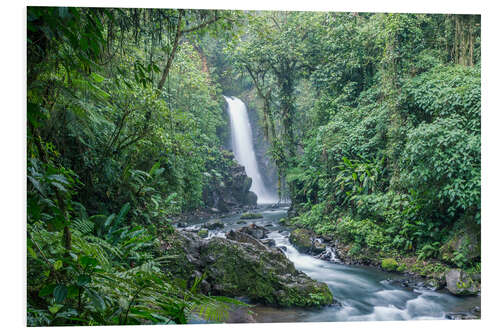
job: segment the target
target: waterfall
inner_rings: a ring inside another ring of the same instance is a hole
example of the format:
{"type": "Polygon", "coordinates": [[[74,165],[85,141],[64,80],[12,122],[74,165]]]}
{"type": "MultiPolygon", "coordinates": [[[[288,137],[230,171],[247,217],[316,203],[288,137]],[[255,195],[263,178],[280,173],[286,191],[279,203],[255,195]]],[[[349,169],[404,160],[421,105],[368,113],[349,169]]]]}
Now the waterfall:
{"type": "Polygon", "coordinates": [[[257,202],[260,204],[267,203],[274,203],[278,201],[277,196],[270,193],[264,184],[259,170],[253,145],[252,135],[252,131],[249,120],[246,106],[241,100],[235,97],[228,97],[224,96],[228,104],[228,110],[230,117],[231,126],[232,146],[235,157],[239,164],[244,165],[247,175],[252,178],[252,184],[250,190],[256,194],[258,198],[257,202]]]}

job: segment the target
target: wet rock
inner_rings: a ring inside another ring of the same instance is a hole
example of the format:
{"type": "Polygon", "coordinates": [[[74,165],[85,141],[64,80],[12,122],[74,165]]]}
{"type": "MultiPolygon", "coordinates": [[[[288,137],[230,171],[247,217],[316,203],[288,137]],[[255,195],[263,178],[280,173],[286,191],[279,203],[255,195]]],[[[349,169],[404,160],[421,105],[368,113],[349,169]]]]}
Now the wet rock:
{"type": "Polygon", "coordinates": [[[197,235],[203,238],[207,238],[208,236],[208,229],[203,228],[199,230],[197,234],[199,234],[197,235]]]}
{"type": "Polygon", "coordinates": [[[445,275],[446,281],[446,287],[452,294],[459,295],[477,295],[480,291],[480,283],[472,279],[470,275],[463,271],[459,269],[452,269],[445,275]]]}
{"type": "Polygon", "coordinates": [[[281,245],[281,246],[276,247],[284,252],[287,252],[287,250],[286,246],[281,245]]]}
{"type": "Polygon", "coordinates": [[[254,245],[258,248],[264,250],[268,250],[267,246],[256,238],[247,233],[243,233],[245,232],[231,230],[227,233],[226,234],[226,238],[232,240],[242,243],[245,243],[254,245]]]}
{"type": "Polygon", "coordinates": [[[465,312],[450,312],[445,315],[445,318],[451,320],[463,320],[480,319],[480,316],[471,313],[465,312]]]}
{"type": "Polygon", "coordinates": [[[162,268],[177,277],[187,280],[191,277],[196,276],[196,272],[206,272],[206,281],[212,295],[222,295],[230,297],[246,297],[253,302],[278,306],[293,306],[308,307],[329,304],[333,303],[333,297],[327,285],[313,280],[301,271],[296,270],[292,262],[279,249],[267,247],[258,240],[247,234],[235,231],[231,231],[227,239],[215,237],[208,240],[203,239],[192,233],[177,231],[170,235],[165,235],[165,240],[169,246],[166,254],[176,254],[176,258],[166,259],[162,268]],[[232,239],[246,240],[244,242],[236,241],[232,239]]]}
{"type": "Polygon", "coordinates": [[[187,227],[187,223],[182,222],[178,222],[180,223],[177,223],[177,227],[182,228],[183,228],[187,227]]]}
{"type": "Polygon", "coordinates": [[[326,244],[316,237],[312,231],[305,229],[300,228],[292,231],[289,237],[290,242],[296,247],[299,252],[310,254],[318,254],[326,250],[326,244]]]}
{"type": "Polygon", "coordinates": [[[246,224],[247,222],[248,221],[240,220],[236,223],[239,224],[246,224]]]}
{"type": "Polygon", "coordinates": [[[246,233],[258,239],[262,239],[266,237],[269,232],[266,228],[257,225],[252,223],[248,226],[243,227],[238,230],[240,232],[246,233]]]}
{"type": "Polygon", "coordinates": [[[271,238],[267,239],[265,239],[261,240],[262,243],[269,247],[274,247],[276,244],[275,240],[271,238]]]}
{"type": "Polygon", "coordinates": [[[387,271],[389,272],[393,272],[398,270],[399,265],[395,259],[393,258],[386,258],[382,260],[381,265],[382,269],[387,271]]]}
{"type": "Polygon", "coordinates": [[[248,212],[243,214],[242,214],[240,218],[241,219],[245,220],[246,219],[259,219],[263,218],[262,214],[258,213],[254,213],[248,212]]]}
{"type": "Polygon", "coordinates": [[[226,159],[235,161],[232,163],[222,164],[220,169],[217,169],[217,173],[222,176],[222,180],[212,176],[211,179],[203,189],[202,197],[206,207],[209,207],[208,210],[214,213],[225,213],[246,206],[255,207],[257,200],[256,194],[250,191],[252,179],[248,177],[243,166],[238,164],[234,158],[234,154],[226,150],[222,150],[222,155],[226,159]]]}
{"type": "Polygon", "coordinates": [[[222,223],[222,221],[218,219],[214,219],[216,220],[211,220],[204,224],[203,227],[209,230],[211,230],[220,229],[224,227],[224,223],[222,223]]]}

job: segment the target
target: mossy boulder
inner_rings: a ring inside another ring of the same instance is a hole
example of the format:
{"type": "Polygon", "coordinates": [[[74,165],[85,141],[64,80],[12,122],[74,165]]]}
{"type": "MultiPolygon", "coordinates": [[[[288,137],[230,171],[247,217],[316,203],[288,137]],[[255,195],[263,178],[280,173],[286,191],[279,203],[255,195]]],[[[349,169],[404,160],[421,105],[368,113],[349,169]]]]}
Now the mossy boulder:
{"type": "Polygon", "coordinates": [[[208,237],[208,229],[203,228],[199,230],[197,234],[201,237],[204,238],[208,237]]]}
{"type": "Polygon", "coordinates": [[[250,235],[254,237],[254,238],[261,239],[265,238],[269,232],[270,231],[265,228],[257,225],[253,223],[250,224],[250,225],[242,227],[238,231],[249,234],[250,235]]]}
{"type": "Polygon", "coordinates": [[[446,275],[446,287],[452,294],[459,295],[475,295],[479,293],[480,289],[480,282],[476,281],[468,274],[464,271],[459,269],[451,269],[446,275]]]}
{"type": "Polygon", "coordinates": [[[309,230],[301,228],[299,228],[292,231],[289,238],[290,242],[296,247],[299,252],[311,254],[318,254],[326,250],[326,244],[319,240],[313,232],[309,230]]]}
{"type": "Polygon", "coordinates": [[[381,265],[382,269],[391,272],[397,271],[399,266],[396,260],[392,258],[387,258],[382,260],[381,265]]]}
{"type": "Polygon", "coordinates": [[[263,218],[263,215],[259,213],[255,213],[247,212],[248,213],[243,213],[240,218],[241,219],[259,219],[263,218]]]}
{"type": "Polygon", "coordinates": [[[206,223],[204,224],[204,228],[211,230],[220,229],[224,227],[224,223],[221,220],[217,219],[213,219],[215,220],[210,220],[206,223]]]}
{"type": "Polygon", "coordinates": [[[277,306],[289,307],[293,306],[308,307],[326,305],[334,302],[332,293],[325,283],[315,281],[302,272],[295,269],[293,264],[278,248],[271,248],[265,245],[257,239],[247,234],[235,231],[228,232],[227,239],[215,237],[208,240],[200,238],[195,234],[177,230],[173,235],[166,235],[163,247],[165,254],[177,254],[176,258],[166,259],[163,269],[174,277],[190,282],[202,272],[206,272],[206,277],[204,281],[204,290],[211,295],[221,295],[229,297],[245,297],[255,302],[277,306]]]}

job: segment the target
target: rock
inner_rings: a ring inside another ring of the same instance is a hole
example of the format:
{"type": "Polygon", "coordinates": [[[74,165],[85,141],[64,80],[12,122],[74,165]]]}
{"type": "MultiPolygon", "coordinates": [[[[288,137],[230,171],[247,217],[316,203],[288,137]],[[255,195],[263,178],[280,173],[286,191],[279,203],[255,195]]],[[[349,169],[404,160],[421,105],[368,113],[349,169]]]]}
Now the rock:
{"type": "Polygon", "coordinates": [[[216,171],[220,175],[217,177],[211,177],[209,182],[204,186],[202,194],[203,201],[208,210],[214,213],[225,213],[246,206],[256,207],[257,197],[255,193],[249,191],[252,183],[252,178],[248,177],[243,166],[238,164],[234,158],[234,154],[226,150],[222,150],[222,154],[226,160],[233,160],[233,163],[221,163],[216,171]]]}
{"type": "Polygon", "coordinates": [[[455,320],[463,320],[480,319],[480,316],[473,314],[465,312],[449,312],[451,313],[446,313],[445,317],[446,319],[455,320]]]}
{"type": "Polygon", "coordinates": [[[220,229],[224,227],[224,225],[221,220],[215,219],[216,220],[211,220],[206,223],[203,225],[205,229],[211,230],[220,229]]]}
{"type": "Polygon", "coordinates": [[[315,234],[311,231],[306,229],[299,228],[292,231],[289,237],[290,242],[296,247],[299,252],[310,254],[318,254],[326,250],[326,244],[319,239],[317,239],[315,234]]]}
{"type": "Polygon", "coordinates": [[[241,215],[240,219],[259,219],[263,218],[262,214],[256,213],[252,213],[248,212],[241,215]]]}
{"type": "Polygon", "coordinates": [[[245,201],[246,205],[253,206],[257,205],[257,201],[258,197],[257,196],[254,192],[250,191],[246,193],[245,201]]]}
{"type": "Polygon", "coordinates": [[[287,252],[287,247],[282,245],[280,246],[276,247],[284,252],[287,252]]]}
{"type": "Polygon", "coordinates": [[[201,237],[204,238],[208,237],[208,229],[203,228],[199,230],[197,234],[201,237]]]}
{"type": "Polygon", "coordinates": [[[239,224],[246,224],[247,222],[248,221],[240,220],[236,223],[239,224]]]}
{"type": "Polygon", "coordinates": [[[258,226],[257,225],[252,223],[248,226],[243,227],[238,230],[240,232],[246,233],[258,239],[262,239],[266,237],[269,232],[266,228],[258,226]]]}
{"type": "Polygon", "coordinates": [[[226,238],[232,240],[242,243],[245,243],[254,245],[258,248],[262,250],[266,250],[268,249],[266,245],[254,237],[247,233],[232,230],[227,233],[226,234],[226,238]]]}
{"type": "Polygon", "coordinates": [[[275,240],[271,238],[267,239],[261,240],[262,243],[269,247],[274,247],[276,244],[275,240]]]}
{"type": "Polygon", "coordinates": [[[388,271],[388,272],[392,272],[397,271],[399,265],[398,264],[396,260],[392,258],[387,258],[382,260],[381,265],[382,269],[388,271]]]}
{"type": "Polygon", "coordinates": [[[177,222],[177,227],[182,228],[188,227],[187,226],[187,224],[183,222],[179,222],[178,224],[177,222]]]}
{"type": "Polygon", "coordinates": [[[445,275],[446,281],[446,287],[452,294],[459,295],[477,295],[480,291],[480,283],[473,280],[470,275],[463,271],[459,269],[452,269],[445,275]]]}
{"type": "Polygon", "coordinates": [[[242,242],[216,237],[209,239],[203,239],[194,234],[181,231],[177,231],[170,235],[165,235],[165,240],[169,246],[166,254],[176,254],[175,258],[167,259],[161,268],[170,273],[175,277],[187,280],[197,272],[206,272],[206,282],[205,287],[209,287],[211,295],[223,295],[229,297],[247,297],[250,301],[277,306],[291,306],[308,307],[325,305],[333,303],[333,296],[326,284],[315,281],[302,272],[296,270],[292,262],[279,249],[267,247],[258,240],[247,234],[236,231],[229,232],[231,238],[246,240],[242,242]]]}

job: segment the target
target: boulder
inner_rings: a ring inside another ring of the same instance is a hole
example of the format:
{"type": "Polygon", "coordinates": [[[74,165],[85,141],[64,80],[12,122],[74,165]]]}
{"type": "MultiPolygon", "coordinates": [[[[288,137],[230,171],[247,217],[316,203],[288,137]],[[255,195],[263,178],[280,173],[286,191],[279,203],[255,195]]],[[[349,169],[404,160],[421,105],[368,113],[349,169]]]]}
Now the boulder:
{"type": "Polygon", "coordinates": [[[462,270],[460,269],[453,269],[448,271],[445,277],[446,279],[446,287],[452,294],[459,295],[477,295],[480,291],[480,283],[473,280],[471,276],[462,270]]]}
{"type": "Polygon", "coordinates": [[[382,269],[387,271],[392,272],[397,271],[397,270],[399,266],[397,262],[394,258],[386,258],[382,260],[381,265],[382,269]]]}
{"type": "Polygon", "coordinates": [[[246,175],[245,168],[237,163],[232,153],[224,150],[221,150],[227,163],[221,163],[216,171],[219,177],[213,177],[209,174],[210,180],[203,189],[202,195],[203,201],[208,209],[213,212],[227,212],[247,206],[254,207],[257,202],[257,197],[255,193],[249,191],[252,183],[252,179],[246,175]]]}
{"type": "Polygon", "coordinates": [[[292,231],[289,237],[290,242],[296,247],[299,252],[310,254],[320,254],[326,250],[326,244],[319,239],[315,237],[317,236],[311,231],[306,229],[299,228],[292,231]]]}
{"type": "Polygon", "coordinates": [[[254,213],[248,212],[247,213],[243,213],[240,218],[241,219],[259,219],[263,218],[262,214],[258,213],[254,213]]]}
{"type": "Polygon", "coordinates": [[[261,239],[265,238],[269,232],[266,228],[257,225],[253,223],[248,226],[241,227],[238,231],[241,232],[246,233],[254,237],[254,238],[261,239]]]}
{"type": "Polygon", "coordinates": [[[177,278],[189,280],[199,272],[205,272],[206,276],[203,287],[210,295],[221,295],[229,297],[247,297],[250,301],[270,305],[287,307],[292,306],[306,307],[326,305],[333,303],[333,295],[325,283],[315,281],[302,272],[295,269],[293,264],[278,248],[269,248],[261,242],[248,234],[236,231],[229,232],[227,239],[215,237],[208,240],[200,238],[195,234],[182,231],[177,231],[169,235],[165,235],[165,254],[175,254],[176,258],[167,258],[164,264],[163,269],[177,278]]]}
{"type": "Polygon", "coordinates": [[[208,237],[208,229],[202,228],[204,229],[200,229],[197,234],[201,237],[204,238],[208,237]]]}
{"type": "Polygon", "coordinates": [[[203,225],[205,229],[211,230],[220,229],[224,227],[224,223],[221,220],[217,219],[213,219],[215,220],[210,220],[203,225]]]}

